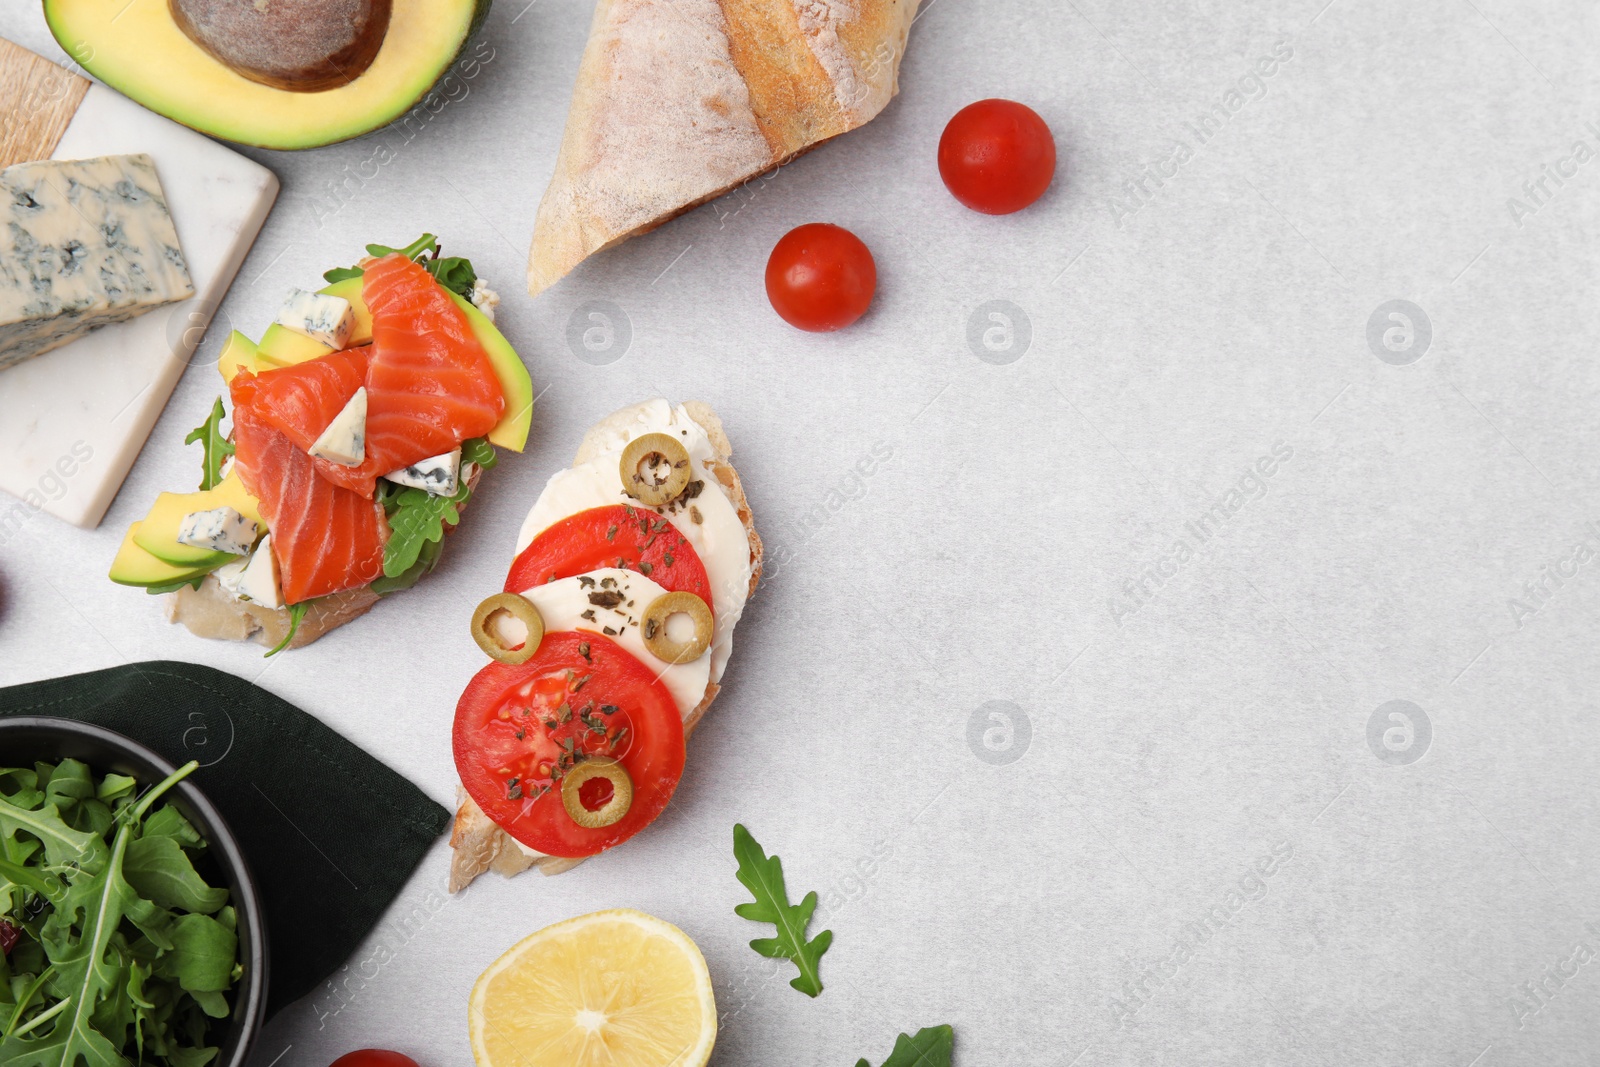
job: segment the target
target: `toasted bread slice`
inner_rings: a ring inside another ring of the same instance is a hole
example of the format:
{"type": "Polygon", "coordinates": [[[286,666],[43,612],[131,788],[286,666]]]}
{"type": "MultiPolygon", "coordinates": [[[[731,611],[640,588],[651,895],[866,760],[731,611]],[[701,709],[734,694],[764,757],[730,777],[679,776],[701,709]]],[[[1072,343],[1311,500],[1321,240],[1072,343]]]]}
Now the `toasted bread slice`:
{"type": "Polygon", "coordinates": [[[897,90],[897,73],[919,0],[617,0],[598,0],[554,174],[538,209],[529,263],[528,290],[537,295],[593,253],[651,229],[877,116],[897,90]]]}
{"type": "MultiPolygon", "coordinates": [[[[485,871],[492,870],[508,877],[537,866],[545,875],[561,874],[583,862],[582,858],[529,857],[512,838],[496,825],[466,793],[458,788],[458,809],[450,841],[453,851],[448,890],[453,893],[464,888],[485,871]]],[[[707,403],[688,400],[682,407],[707,434],[717,459],[705,467],[725,489],[746,529],[752,569],[748,595],[753,595],[760,578],[764,551],[739,475],[731,463],[732,447],[719,418],[707,403]]],[[[574,460],[575,466],[596,457],[611,419],[624,416],[630,409],[625,409],[593,426],[581,443],[574,460]]],[[[685,737],[689,736],[721,689],[716,682],[709,682],[703,699],[684,720],[685,737]]]]}

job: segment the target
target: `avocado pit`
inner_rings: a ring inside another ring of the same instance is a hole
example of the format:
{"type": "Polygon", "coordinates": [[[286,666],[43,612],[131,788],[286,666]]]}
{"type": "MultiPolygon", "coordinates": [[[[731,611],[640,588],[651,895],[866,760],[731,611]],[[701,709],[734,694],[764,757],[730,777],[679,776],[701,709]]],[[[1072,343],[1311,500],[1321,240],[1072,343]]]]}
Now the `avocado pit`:
{"type": "Polygon", "coordinates": [[[271,87],[298,92],[318,92],[346,85],[365,72],[379,52],[389,27],[392,0],[167,0],[174,22],[191,41],[242,77],[271,87]]]}

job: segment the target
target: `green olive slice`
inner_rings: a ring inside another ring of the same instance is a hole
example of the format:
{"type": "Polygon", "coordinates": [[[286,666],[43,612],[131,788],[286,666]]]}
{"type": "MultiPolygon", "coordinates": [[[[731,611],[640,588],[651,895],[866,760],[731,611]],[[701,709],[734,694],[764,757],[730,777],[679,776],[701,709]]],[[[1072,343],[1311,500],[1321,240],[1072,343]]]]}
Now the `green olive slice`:
{"type": "Polygon", "coordinates": [[[581,827],[595,829],[612,825],[623,818],[631,806],[633,793],[632,781],[625,768],[612,757],[596,756],[581,761],[562,777],[561,794],[563,806],[571,818],[581,827]],[[612,784],[612,796],[598,810],[591,810],[583,804],[580,793],[584,784],[595,778],[604,778],[612,784]]]}
{"type": "Polygon", "coordinates": [[[624,450],[620,462],[620,474],[625,492],[645,505],[660,506],[669,503],[681,494],[688,485],[692,474],[689,453],[679,441],[667,434],[657,432],[644,435],[631,441],[624,450]]]}
{"type": "Polygon", "coordinates": [[[522,596],[512,593],[499,593],[487,598],[479,604],[472,617],[471,627],[474,640],[487,655],[499,662],[510,665],[519,665],[530,659],[538,649],[544,634],[543,619],[535,605],[522,596]],[[499,633],[502,617],[508,615],[526,628],[526,636],[520,644],[508,645],[499,633]]]}
{"type": "Polygon", "coordinates": [[[711,612],[703,599],[690,592],[678,591],[666,593],[652,601],[646,608],[640,620],[641,633],[647,649],[658,658],[668,663],[679,664],[691,662],[703,655],[712,642],[713,620],[711,612]],[[668,635],[668,622],[671,616],[685,614],[693,621],[693,636],[686,640],[677,640],[668,635]]]}

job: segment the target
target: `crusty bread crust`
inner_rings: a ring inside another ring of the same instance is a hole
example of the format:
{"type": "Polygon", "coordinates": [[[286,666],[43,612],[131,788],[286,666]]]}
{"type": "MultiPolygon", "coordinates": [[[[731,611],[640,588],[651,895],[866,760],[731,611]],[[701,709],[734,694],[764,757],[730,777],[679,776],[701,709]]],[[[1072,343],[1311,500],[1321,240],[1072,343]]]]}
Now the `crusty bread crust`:
{"type": "Polygon", "coordinates": [[[536,295],[590,255],[650,229],[873,119],[897,92],[897,73],[919,0],[672,0],[598,0],[553,176],[538,209],[529,261],[528,290],[536,295]]]}
{"type": "MultiPolygon", "coordinates": [[[[487,870],[509,877],[536,866],[546,876],[562,873],[584,862],[583,858],[544,857],[536,859],[525,854],[508,834],[492,821],[464,791],[458,788],[458,809],[450,841],[453,852],[448,888],[451,893],[458,892],[487,870]]],[[[746,530],[750,547],[752,571],[748,594],[753,596],[760,577],[764,552],[739,475],[731,463],[732,447],[719,417],[709,405],[701,401],[684,402],[684,410],[705,431],[717,459],[706,467],[727,491],[746,530]]],[[[684,730],[687,739],[721,690],[717,683],[709,681],[704,697],[685,719],[684,730]]],[[[586,434],[573,463],[583,463],[597,455],[605,419],[586,434]]]]}
{"type": "MultiPolygon", "coordinates": [[[[288,608],[272,609],[236,598],[223,589],[215,576],[207,574],[198,590],[187,585],[163,597],[165,614],[168,622],[181,623],[197,637],[237,641],[254,641],[266,648],[276,648],[290,630],[292,619],[288,608]]],[[[366,586],[312,600],[287,648],[295,649],[308,645],[327,633],[365,614],[383,598],[366,586]]],[[[476,468],[468,476],[468,487],[475,492],[482,472],[476,468]]],[[[458,507],[458,515],[465,510],[470,498],[458,507]]],[[[457,527],[445,526],[446,535],[457,527]]]]}

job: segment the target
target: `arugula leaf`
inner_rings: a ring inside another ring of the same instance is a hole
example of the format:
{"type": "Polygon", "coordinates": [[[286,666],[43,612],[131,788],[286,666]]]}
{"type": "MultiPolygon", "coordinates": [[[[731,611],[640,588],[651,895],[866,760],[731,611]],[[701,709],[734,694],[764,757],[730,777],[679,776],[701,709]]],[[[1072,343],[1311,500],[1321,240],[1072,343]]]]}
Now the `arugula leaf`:
{"type": "Polygon", "coordinates": [[[401,576],[416,563],[425,543],[441,541],[446,525],[454,526],[460,521],[458,507],[471,492],[464,483],[454,496],[436,496],[418,488],[407,488],[392,497],[395,507],[390,516],[391,535],[385,546],[383,568],[385,576],[395,578],[401,576]]]}
{"type": "Polygon", "coordinates": [[[356,278],[364,276],[364,271],[358,267],[348,267],[344,268],[334,268],[324,272],[323,278],[331,284],[351,278],[356,278]]]}
{"type": "MultiPolygon", "coordinates": [[[[902,1033],[898,1037],[890,1057],[883,1062],[882,1067],[950,1067],[953,1044],[953,1031],[949,1024],[921,1029],[912,1037],[902,1033]]],[[[871,1067],[867,1059],[861,1058],[855,1067],[871,1067]]]]}
{"type": "Polygon", "coordinates": [[[759,844],[741,823],[734,826],[734,853],[739,865],[736,877],[755,897],[755,902],[736,905],[736,914],[752,921],[775,924],[777,936],[750,941],[751,948],[767,958],[787,958],[795,961],[800,973],[790,984],[794,988],[812,997],[818,996],[823,988],[818,970],[820,958],[832,943],[832,930],[826,930],[807,942],[806,931],[819,898],[813,890],[796,906],[789,903],[780,859],[775,855],[769,858],[759,844]]]}
{"type": "MultiPolygon", "coordinates": [[[[279,644],[264,654],[263,658],[269,658],[287,648],[292,641],[309,606],[310,601],[303,601],[288,607],[290,615],[290,625],[284,637],[279,644]]],[[[0,1067],[5,1067],[1,1063],[0,1067]]]]}
{"type": "Polygon", "coordinates": [[[463,257],[444,257],[434,259],[424,264],[441,286],[470,300],[477,277],[469,260],[463,257]]]}
{"type": "Polygon", "coordinates": [[[235,447],[221,430],[221,424],[226,415],[222,400],[218,397],[209,416],[202,425],[190,432],[184,439],[184,444],[201,443],[203,450],[203,474],[199,489],[204,490],[214,489],[222,481],[221,466],[226,458],[234,455],[235,447]]]}
{"type": "Polygon", "coordinates": [[[463,442],[461,460],[462,464],[472,463],[485,470],[492,469],[499,459],[493,447],[486,438],[474,438],[463,442]]]}
{"type": "Polygon", "coordinates": [[[147,899],[164,908],[175,908],[208,915],[215,912],[227,902],[228,890],[209,887],[197,872],[176,838],[168,836],[150,836],[147,829],[146,835],[129,843],[124,864],[124,875],[135,890],[147,899]]]}
{"type": "Polygon", "coordinates": [[[191,992],[219,992],[228,989],[237,955],[236,934],[208,915],[185,914],[179,916],[173,926],[173,940],[177,950],[170,958],[173,962],[173,974],[182,989],[191,992]]]}
{"type": "MultiPolygon", "coordinates": [[[[366,251],[371,257],[381,257],[398,252],[419,263],[445,288],[469,299],[477,277],[469,260],[462,257],[439,257],[440,246],[434,234],[426,233],[405,247],[396,248],[379,244],[367,244],[366,251]]],[[[332,269],[324,273],[324,279],[331,283],[362,276],[364,272],[360,266],[332,269]]]]}
{"type": "Polygon", "coordinates": [[[202,584],[206,575],[202,574],[194,578],[165,583],[146,587],[146,593],[152,595],[158,595],[175,592],[186,586],[198,591],[202,584]]]}

